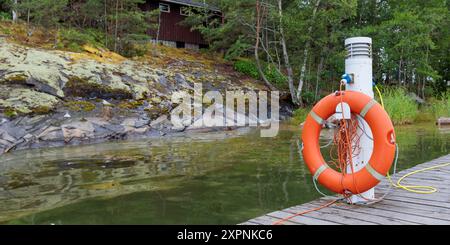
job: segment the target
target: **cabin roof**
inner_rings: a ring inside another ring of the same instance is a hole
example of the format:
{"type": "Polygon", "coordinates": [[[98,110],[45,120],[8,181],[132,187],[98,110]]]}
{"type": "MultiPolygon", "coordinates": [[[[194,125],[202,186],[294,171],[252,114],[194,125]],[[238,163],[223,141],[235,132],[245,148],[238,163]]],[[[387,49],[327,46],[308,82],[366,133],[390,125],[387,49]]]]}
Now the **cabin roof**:
{"type": "Polygon", "coordinates": [[[220,9],[216,7],[206,3],[205,4],[205,1],[196,0],[198,1],[192,0],[163,0],[161,1],[173,3],[181,5],[189,6],[194,7],[206,8],[213,11],[220,11],[220,9]]]}

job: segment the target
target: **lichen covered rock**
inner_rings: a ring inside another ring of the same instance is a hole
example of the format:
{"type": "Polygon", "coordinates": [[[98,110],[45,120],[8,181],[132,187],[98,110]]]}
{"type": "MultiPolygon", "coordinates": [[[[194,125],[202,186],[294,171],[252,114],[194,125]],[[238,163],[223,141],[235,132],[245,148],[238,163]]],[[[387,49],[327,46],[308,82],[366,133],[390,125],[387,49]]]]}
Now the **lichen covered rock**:
{"type": "Polygon", "coordinates": [[[11,113],[16,114],[28,114],[32,113],[39,114],[46,114],[55,109],[60,99],[52,95],[36,91],[31,89],[25,88],[14,88],[8,87],[4,85],[0,85],[0,108],[11,113]]]}

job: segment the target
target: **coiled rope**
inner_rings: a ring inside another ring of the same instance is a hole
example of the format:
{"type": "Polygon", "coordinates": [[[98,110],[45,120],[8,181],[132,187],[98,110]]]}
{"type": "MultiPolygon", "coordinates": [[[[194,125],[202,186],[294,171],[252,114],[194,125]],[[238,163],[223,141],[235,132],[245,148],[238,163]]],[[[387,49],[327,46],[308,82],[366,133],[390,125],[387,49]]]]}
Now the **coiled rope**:
{"type": "MultiPolygon", "coordinates": [[[[450,163],[446,163],[422,169],[411,172],[399,178],[395,184],[392,178],[396,173],[399,151],[398,145],[396,143],[396,150],[394,163],[393,176],[387,173],[387,178],[390,184],[388,190],[381,198],[374,200],[369,200],[365,205],[370,205],[382,201],[390,192],[392,187],[418,194],[430,194],[438,192],[438,189],[432,186],[418,185],[404,185],[400,182],[411,176],[422,172],[429,171],[445,167],[450,166],[450,163]]],[[[295,217],[323,209],[347,198],[349,196],[344,194],[344,198],[331,197],[321,192],[317,185],[316,181],[313,177],[313,183],[316,191],[325,197],[333,198],[334,200],[316,208],[296,213],[273,223],[273,225],[279,225],[295,217]]],[[[350,156],[350,164],[353,153],[350,152],[355,149],[348,146],[348,140],[352,138],[349,134],[347,126],[345,122],[342,128],[341,126],[339,130],[344,129],[345,136],[344,134],[345,141],[337,140],[336,142],[336,133],[333,141],[332,139],[327,145],[320,147],[323,148],[327,147],[333,143],[343,143],[347,146],[344,154],[347,156],[337,158],[340,164],[336,164],[344,174],[346,164],[342,164],[342,160],[350,156]]],[[[385,106],[382,94],[378,86],[374,85],[379,97],[381,105],[385,110],[385,106]]],[[[357,124],[359,128],[369,139],[373,140],[373,138],[369,136],[364,128],[359,127],[359,123],[357,124]]],[[[298,141],[299,150],[300,156],[301,154],[300,143],[298,141]]],[[[340,92],[342,92],[342,83],[341,85],[340,92]]],[[[358,123],[360,118],[357,118],[358,123]]],[[[362,198],[367,199],[360,195],[362,198]]]]}
{"type": "MultiPolygon", "coordinates": [[[[389,173],[387,174],[387,178],[392,186],[393,186],[400,189],[414,193],[421,194],[430,194],[438,192],[438,189],[432,186],[416,185],[404,185],[400,183],[410,176],[423,172],[428,171],[429,171],[445,167],[450,166],[450,163],[446,163],[418,170],[406,174],[398,179],[397,183],[394,183],[389,173]]],[[[382,94],[380,90],[376,84],[375,88],[379,96],[382,107],[385,108],[382,94]]]]}

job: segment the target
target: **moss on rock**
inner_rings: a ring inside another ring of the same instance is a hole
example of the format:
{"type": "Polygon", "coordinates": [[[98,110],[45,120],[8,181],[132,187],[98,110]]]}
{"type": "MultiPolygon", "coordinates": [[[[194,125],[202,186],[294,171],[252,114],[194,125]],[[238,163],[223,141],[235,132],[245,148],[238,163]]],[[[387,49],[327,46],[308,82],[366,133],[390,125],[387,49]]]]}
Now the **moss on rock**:
{"type": "Polygon", "coordinates": [[[68,96],[89,98],[114,99],[132,99],[133,97],[132,93],[124,89],[115,88],[111,88],[104,85],[91,82],[87,79],[78,77],[70,77],[69,81],[66,84],[64,88],[64,93],[68,96]]]}
{"type": "Polygon", "coordinates": [[[49,114],[54,108],[47,106],[39,106],[37,107],[32,109],[32,113],[34,114],[41,115],[49,114]]]}
{"type": "Polygon", "coordinates": [[[137,109],[139,107],[144,105],[144,100],[139,100],[135,101],[124,101],[120,103],[119,103],[118,107],[122,109],[137,109]]]}
{"type": "Polygon", "coordinates": [[[50,112],[55,109],[59,101],[56,97],[49,94],[43,93],[27,88],[9,88],[6,86],[0,86],[0,90],[3,90],[0,94],[0,108],[3,108],[4,114],[10,117],[17,115],[32,114],[46,114],[50,112]]]}
{"type": "Polygon", "coordinates": [[[16,111],[12,108],[5,108],[3,112],[6,117],[11,118],[12,118],[18,115],[16,111]]]}
{"type": "Polygon", "coordinates": [[[27,78],[28,77],[23,74],[13,74],[15,75],[8,76],[1,80],[2,83],[7,84],[17,84],[22,85],[26,84],[27,78]]]}
{"type": "Polygon", "coordinates": [[[66,105],[70,110],[78,112],[85,111],[83,112],[88,112],[92,111],[96,109],[96,105],[93,103],[86,101],[70,101],[65,103],[65,107],[66,105]]]}

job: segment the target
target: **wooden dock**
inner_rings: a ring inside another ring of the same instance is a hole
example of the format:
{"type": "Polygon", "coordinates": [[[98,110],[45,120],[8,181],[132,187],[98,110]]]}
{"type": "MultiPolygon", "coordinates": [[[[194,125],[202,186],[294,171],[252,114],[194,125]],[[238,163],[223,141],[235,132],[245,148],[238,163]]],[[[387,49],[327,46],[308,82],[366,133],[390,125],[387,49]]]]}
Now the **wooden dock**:
{"type": "MultiPolygon", "coordinates": [[[[392,188],[389,195],[381,202],[371,205],[366,206],[356,205],[351,205],[344,203],[337,203],[323,209],[295,217],[283,223],[286,225],[400,225],[404,224],[413,225],[450,225],[450,166],[418,173],[407,178],[401,183],[405,185],[423,185],[432,186],[438,189],[438,192],[431,194],[418,194],[395,188],[392,188]]],[[[271,225],[275,222],[303,211],[319,207],[331,201],[325,197],[317,200],[304,204],[277,211],[255,218],[243,223],[245,225],[271,225]]],[[[400,172],[394,178],[394,183],[400,177],[412,171],[443,164],[450,163],[450,154],[439,158],[400,172]]],[[[377,197],[383,195],[388,189],[389,183],[386,178],[376,188],[377,197]]]]}

